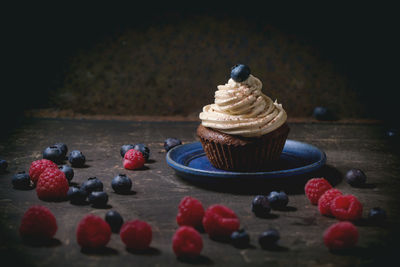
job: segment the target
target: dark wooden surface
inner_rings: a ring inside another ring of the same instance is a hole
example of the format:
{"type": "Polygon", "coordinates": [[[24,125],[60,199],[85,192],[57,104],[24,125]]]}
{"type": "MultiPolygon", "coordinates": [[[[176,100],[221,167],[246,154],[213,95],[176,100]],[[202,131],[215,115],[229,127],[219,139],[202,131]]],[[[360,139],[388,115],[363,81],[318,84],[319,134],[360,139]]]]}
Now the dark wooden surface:
{"type": "Polygon", "coordinates": [[[0,212],[1,240],[0,247],[2,262],[10,266],[22,265],[55,266],[183,266],[191,265],[238,266],[246,265],[259,266],[348,266],[386,264],[395,258],[399,245],[399,200],[398,196],[400,185],[399,156],[396,152],[396,147],[385,139],[381,125],[349,124],[310,124],[292,123],[289,138],[310,143],[324,150],[327,155],[327,166],[315,173],[278,184],[251,185],[237,187],[225,184],[211,189],[191,184],[176,176],[173,170],[166,165],[163,141],[168,137],[178,137],[185,143],[196,141],[195,132],[198,122],[137,122],[46,119],[34,119],[24,123],[9,135],[0,141],[0,156],[9,162],[8,173],[0,175],[0,212]],[[89,177],[96,176],[103,181],[111,208],[121,213],[125,220],[140,219],[151,223],[153,230],[152,249],[144,254],[133,254],[126,250],[118,235],[114,234],[103,254],[87,254],[82,252],[76,241],[75,233],[77,224],[84,215],[91,213],[104,217],[107,209],[97,209],[90,206],[75,206],[67,202],[43,202],[37,198],[35,190],[25,191],[13,190],[10,180],[16,171],[28,170],[31,162],[41,158],[41,150],[56,142],[65,142],[70,150],[79,149],[86,155],[88,167],[76,169],[73,182],[80,183],[89,177]],[[202,201],[205,207],[217,203],[230,206],[240,218],[241,224],[250,234],[253,247],[241,250],[233,247],[229,244],[211,240],[203,233],[204,248],[198,262],[188,263],[177,260],[171,249],[171,238],[177,227],[175,219],[178,204],[185,195],[190,195],[202,201]],[[379,206],[386,209],[389,217],[384,227],[371,226],[362,221],[358,223],[360,238],[357,247],[344,253],[330,253],[323,244],[322,237],[323,231],[337,220],[319,215],[317,207],[310,205],[303,192],[304,181],[314,176],[325,176],[343,192],[357,196],[364,205],[364,218],[372,207],[379,206]],[[45,246],[34,246],[23,243],[18,236],[19,223],[24,212],[33,204],[46,205],[55,215],[59,226],[54,242],[45,246]],[[250,209],[250,203],[256,193],[267,193],[275,187],[282,188],[290,193],[289,209],[285,211],[273,211],[274,216],[269,219],[255,218],[250,209]],[[123,169],[119,149],[123,143],[146,143],[151,151],[151,161],[145,170],[131,171],[123,169]],[[258,234],[270,227],[279,229],[281,236],[279,251],[267,251],[260,248],[257,241],[258,234]],[[116,195],[111,188],[111,179],[119,173],[126,173],[133,181],[134,195],[116,195]],[[341,177],[349,168],[362,168],[368,177],[368,186],[364,188],[352,188],[341,177]]]}

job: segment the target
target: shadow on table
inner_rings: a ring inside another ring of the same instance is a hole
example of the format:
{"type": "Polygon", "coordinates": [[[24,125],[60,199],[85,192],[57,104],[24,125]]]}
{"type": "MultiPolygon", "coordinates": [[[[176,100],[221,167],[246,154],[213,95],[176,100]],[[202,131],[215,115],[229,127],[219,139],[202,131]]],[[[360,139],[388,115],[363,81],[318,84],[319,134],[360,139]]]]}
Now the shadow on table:
{"type": "Polygon", "coordinates": [[[23,244],[28,246],[35,247],[56,247],[61,245],[62,244],[61,241],[55,238],[45,239],[39,239],[31,238],[25,237],[27,238],[23,238],[23,244]]]}

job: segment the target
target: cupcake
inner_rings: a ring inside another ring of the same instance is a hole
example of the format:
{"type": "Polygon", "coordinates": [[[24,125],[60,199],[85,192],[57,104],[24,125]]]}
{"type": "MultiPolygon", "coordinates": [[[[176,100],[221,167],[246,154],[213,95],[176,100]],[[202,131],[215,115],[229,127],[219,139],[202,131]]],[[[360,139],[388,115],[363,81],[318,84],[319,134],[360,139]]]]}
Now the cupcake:
{"type": "Polygon", "coordinates": [[[215,103],[204,106],[199,116],[202,122],[197,129],[197,133],[207,157],[213,166],[220,169],[231,171],[259,171],[271,169],[280,157],[282,151],[290,129],[286,123],[287,115],[281,104],[274,102],[267,96],[262,93],[262,82],[250,73],[250,67],[240,64],[232,67],[231,77],[225,85],[219,85],[215,95],[215,103]]]}

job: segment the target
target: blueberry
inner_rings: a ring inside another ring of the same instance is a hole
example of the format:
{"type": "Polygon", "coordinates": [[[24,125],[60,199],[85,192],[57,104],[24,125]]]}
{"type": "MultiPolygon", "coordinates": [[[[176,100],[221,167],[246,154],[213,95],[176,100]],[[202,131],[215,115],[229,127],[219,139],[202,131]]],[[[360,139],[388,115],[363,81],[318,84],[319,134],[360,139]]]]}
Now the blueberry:
{"type": "Polygon", "coordinates": [[[73,167],[72,169],[71,167],[67,165],[63,165],[58,168],[63,172],[64,172],[65,175],[68,181],[71,181],[73,179],[74,175],[73,167]]]}
{"type": "Polygon", "coordinates": [[[65,158],[62,153],[62,152],[58,147],[54,146],[49,146],[51,147],[47,147],[43,152],[43,158],[46,159],[50,160],[56,163],[61,163],[64,159],[65,158]]]}
{"type": "Polygon", "coordinates": [[[362,170],[358,169],[350,169],[345,175],[345,179],[347,183],[354,187],[359,187],[365,185],[367,177],[366,176],[362,170]]]}
{"type": "Polygon", "coordinates": [[[373,223],[375,224],[379,224],[383,223],[386,219],[387,217],[386,212],[384,209],[377,207],[375,207],[371,209],[368,214],[368,220],[373,223]]]}
{"type": "Polygon", "coordinates": [[[287,195],[286,193],[282,191],[278,192],[276,191],[272,191],[268,196],[268,200],[272,209],[284,209],[287,205],[289,200],[287,195]]]}
{"type": "Polygon", "coordinates": [[[132,182],[130,178],[129,178],[124,174],[120,174],[118,175],[112,179],[111,185],[114,191],[119,194],[125,194],[130,192],[132,187],[132,182]]]}
{"type": "Polygon", "coordinates": [[[70,152],[68,159],[70,163],[73,167],[83,167],[85,163],[86,159],[84,155],[80,151],[76,150],[70,152]]]}
{"type": "Polygon", "coordinates": [[[271,249],[276,247],[277,245],[277,243],[280,238],[279,232],[277,230],[273,229],[270,229],[264,232],[260,235],[258,240],[261,247],[261,248],[266,249],[271,249]]]}
{"type": "Polygon", "coordinates": [[[103,191],[103,184],[98,178],[94,177],[89,177],[88,180],[82,183],[81,188],[82,189],[84,190],[89,194],[94,191],[103,191]]]}
{"type": "Polygon", "coordinates": [[[54,146],[60,149],[62,153],[63,158],[65,158],[67,154],[68,150],[68,148],[66,144],[62,143],[58,143],[54,144],[54,146]]]}
{"type": "Polygon", "coordinates": [[[164,143],[164,147],[167,152],[174,147],[182,144],[181,140],[180,140],[176,138],[170,138],[166,139],[164,143]]]}
{"type": "Polygon", "coordinates": [[[5,173],[6,169],[7,169],[8,165],[7,161],[6,161],[2,159],[0,159],[0,173],[5,173]]]}
{"type": "Polygon", "coordinates": [[[122,156],[123,158],[125,154],[128,150],[133,149],[134,149],[134,145],[130,144],[125,144],[127,145],[122,145],[120,149],[121,158],[122,156]]]}
{"type": "Polygon", "coordinates": [[[30,176],[24,171],[20,171],[22,172],[19,172],[13,176],[12,181],[13,187],[16,189],[20,189],[24,190],[32,188],[31,187],[31,181],[30,176]]]}
{"type": "Polygon", "coordinates": [[[86,202],[86,197],[87,199],[88,194],[84,189],[73,186],[70,186],[68,191],[67,196],[71,203],[74,204],[82,204],[86,202]]]}
{"type": "Polygon", "coordinates": [[[249,246],[250,238],[248,234],[244,229],[239,229],[241,230],[236,231],[231,234],[231,242],[234,247],[239,248],[245,248],[249,246]]]}
{"type": "Polygon", "coordinates": [[[236,64],[238,65],[233,66],[231,70],[231,77],[234,81],[238,82],[242,82],[246,80],[249,76],[251,72],[250,68],[246,65],[240,64],[236,64]]]}
{"type": "Polygon", "coordinates": [[[320,106],[318,106],[314,108],[313,113],[313,117],[316,119],[321,121],[334,120],[334,116],[332,111],[326,107],[320,106]]]}
{"type": "Polygon", "coordinates": [[[140,151],[143,155],[143,157],[144,157],[146,161],[148,161],[150,154],[150,149],[146,146],[143,144],[135,144],[133,149],[140,151]]]}
{"type": "Polygon", "coordinates": [[[257,195],[253,200],[251,206],[252,212],[258,217],[267,217],[270,213],[271,209],[270,204],[268,200],[268,197],[263,195],[257,195]]]}
{"type": "Polygon", "coordinates": [[[117,212],[113,210],[111,210],[107,212],[105,216],[105,220],[109,225],[113,233],[119,233],[120,229],[123,224],[124,221],[121,215],[117,212]]]}
{"type": "Polygon", "coordinates": [[[94,191],[89,194],[88,199],[89,203],[91,203],[93,207],[105,207],[107,204],[108,200],[108,196],[106,192],[100,191],[94,191]]]}

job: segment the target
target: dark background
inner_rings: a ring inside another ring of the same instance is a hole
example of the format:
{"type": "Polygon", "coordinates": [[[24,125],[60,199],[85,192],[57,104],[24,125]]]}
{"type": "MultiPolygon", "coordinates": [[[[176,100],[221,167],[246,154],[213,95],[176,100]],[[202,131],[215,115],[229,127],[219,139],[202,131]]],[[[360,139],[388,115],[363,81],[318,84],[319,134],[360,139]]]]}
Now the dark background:
{"type": "Polygon", "coordinates": [[[255,75],[263,81],[265,93],[283,103],[290,117],[310,117],[314,106],[321,105],[330,107],[342,118],[364,118],[379,119],[392,124],[395,120],[397,100],[394,96],[396,89],[397,64],[396,37],[399,33],[395,28],[397,20],[392,6],[366,4],[306,3],[265,4],[261,6],[252,2],[214,4],[204,3],[185,6],[168,4],[100,5],[55,4],[51,6],[25,5],[4,8],[3,24],[5,30],[2,40],[7,47],[3,50],[6,64],[5,81],[1,90],[1,104],[2,120],[11,124],[28,109],[67,110],[72,114],[151,115],[173,115],[196,116],[202,106],[211,102],[217,85],[227,82],[231,65],[241,62],[249,65],[255,75]]]}

